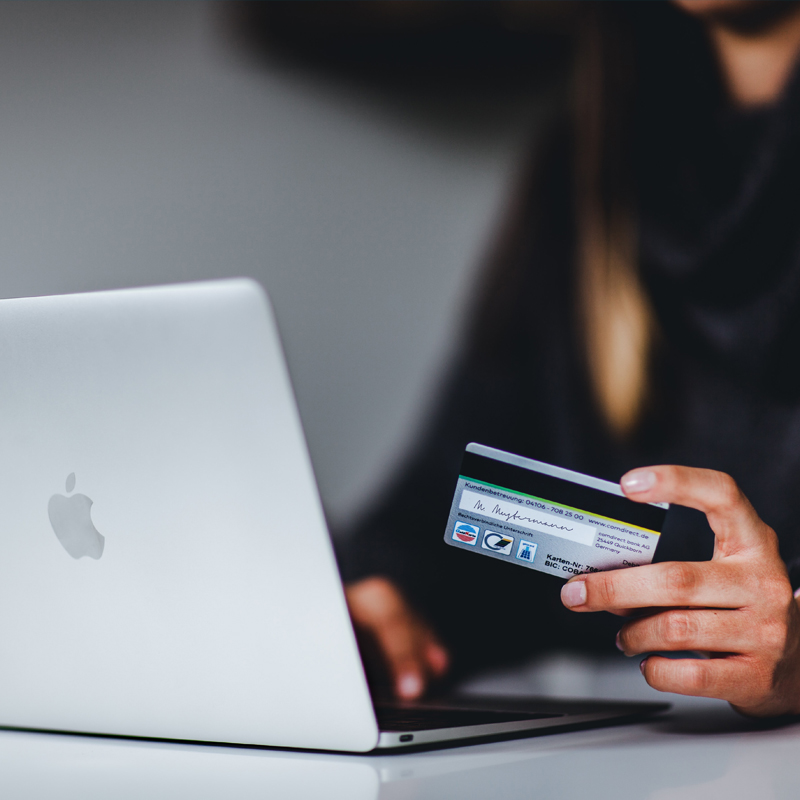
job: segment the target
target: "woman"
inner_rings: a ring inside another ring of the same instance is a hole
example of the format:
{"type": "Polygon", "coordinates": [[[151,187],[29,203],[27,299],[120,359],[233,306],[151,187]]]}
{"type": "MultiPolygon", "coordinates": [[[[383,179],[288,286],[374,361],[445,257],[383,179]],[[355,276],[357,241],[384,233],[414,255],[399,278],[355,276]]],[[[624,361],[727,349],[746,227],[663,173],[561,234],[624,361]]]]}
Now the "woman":
{"type": "Polygon", "coordinates": [[[641,662],[647,683],[663,691],[722,698],[751,716],[800,713],[800,614],[792,591],[800,586],[800,143],[800,7],[795,3],[685,2],[672,5],[608,4],[591,8],[579,50],[575,112],[570,123],[556,131],[485,288],[470,337],[424,444],[393,488],[363,523],[344,564],[351,614],[358,629],[377,643],[400,697],[418,697],[430,680],[552,646],[596,649],[616,645],[629,656],[656,651],[706,651],[715,657],[674,660],[652,655],[641,662]],[[471,440],[615,480],[634,501],[675,503],[654,565],[573,578],[568,584],[440,544],[463,447],[471,440]],[[413,497],[429,511],[424,518],[405,519],[402,497],[413,497]],[[583,613],[607,610],[618,617],[645,610],[620,627],[613,616],[583,613]]]}

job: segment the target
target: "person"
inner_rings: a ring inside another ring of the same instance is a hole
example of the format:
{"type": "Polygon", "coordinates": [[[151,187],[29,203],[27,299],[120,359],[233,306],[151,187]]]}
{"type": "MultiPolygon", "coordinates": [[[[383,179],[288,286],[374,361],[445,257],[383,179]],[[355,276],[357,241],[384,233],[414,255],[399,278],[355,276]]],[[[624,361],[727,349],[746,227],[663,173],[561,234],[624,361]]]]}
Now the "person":
{"type": "Polygon", "coordinates": [[[492,664],[520,659],[549,646],[601,651],[616,646],[628,655],[694,650],[694,657],[674,659],[652,654],[640,662],[645,680],[658,690],[725,699],[745,714],[763,716],[800,713],[800,615],[793,592],[800,583],[800,197],[800,5],[734,0],[678,0],[670,4],[580,4],[574,104],[554,128],[478,294],[463,348],[427,432],[399,476],[361,520],[341,561],[351,615],[359,635],[372,642],[385,663],[396,696],[415,699],[434,682],[492,664]],[[464,447],[474,441],[616,481],[633,501],[673,503],[652,565],[575,577],[568,582],[445,546],[441,541],[464,447]],[[404,508],[407,498],[415,499],[412,518],[404,508]]]}

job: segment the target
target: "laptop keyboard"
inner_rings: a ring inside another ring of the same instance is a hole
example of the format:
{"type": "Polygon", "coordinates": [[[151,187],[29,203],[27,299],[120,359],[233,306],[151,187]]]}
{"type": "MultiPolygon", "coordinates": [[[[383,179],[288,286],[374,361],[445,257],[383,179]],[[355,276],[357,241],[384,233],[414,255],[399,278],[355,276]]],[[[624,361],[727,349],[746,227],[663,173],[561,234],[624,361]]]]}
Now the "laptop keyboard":
{"type": "Polygon", "coordinates": [[[498,723],[516,721],[543,719],[564,716],[557,713],[519,712],[482,710],[448,709],[417,707],[405,707],[377,706],[376,711],[380,730],[388,732],[407,732],[498,723]]]}

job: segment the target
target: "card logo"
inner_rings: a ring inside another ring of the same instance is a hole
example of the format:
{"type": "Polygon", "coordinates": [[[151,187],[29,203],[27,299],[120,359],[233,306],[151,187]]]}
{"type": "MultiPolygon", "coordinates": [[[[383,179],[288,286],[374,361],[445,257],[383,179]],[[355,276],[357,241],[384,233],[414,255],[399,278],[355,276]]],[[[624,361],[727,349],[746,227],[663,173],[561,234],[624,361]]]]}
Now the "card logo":
{"type": "Polygon", "coordinates": [[[463,522],[456,522],[452,535],[452,539],[461,543],[473,546],[476,544],[480,529],[478,526],[473,525],[463,522]]]}
{"type": "Polygon", "coordinates": [[[538,544],[531,542],[522,540],[519,545],[516,556],[516,559],[522,560],[530,563],[534,560],[538,544]]]}
{"type": "Polygon", "coordinates": [[[514,541],[513,537],[503,534],[491,531],[485,531],[482,543],[482,548],[504,555],[510,555],[514,541]]]}

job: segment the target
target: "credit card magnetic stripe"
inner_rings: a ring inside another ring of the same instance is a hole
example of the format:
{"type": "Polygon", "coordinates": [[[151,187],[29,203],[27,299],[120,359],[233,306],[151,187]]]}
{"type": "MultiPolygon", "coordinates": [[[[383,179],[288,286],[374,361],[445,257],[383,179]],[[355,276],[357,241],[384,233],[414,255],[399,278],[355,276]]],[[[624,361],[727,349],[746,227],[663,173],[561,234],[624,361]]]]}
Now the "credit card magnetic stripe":
{"type": "Polygon", "coordinates": [[[657,534],[662,528],[666,514],[665,509],[649,504],[636,503],[628,498],[500,461],[467,451],[464,455],[460,472],[462,478],[529,495],[556,504],[564,505],[649,530],[657,534]]]}

